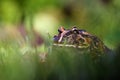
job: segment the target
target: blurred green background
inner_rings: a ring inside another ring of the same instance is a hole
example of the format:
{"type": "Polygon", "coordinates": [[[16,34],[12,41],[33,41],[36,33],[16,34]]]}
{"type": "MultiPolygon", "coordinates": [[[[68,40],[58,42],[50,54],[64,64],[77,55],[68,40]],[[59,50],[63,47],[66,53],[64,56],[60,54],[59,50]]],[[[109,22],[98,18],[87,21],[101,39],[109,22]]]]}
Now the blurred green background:
{"type": "Polygon", "coordinates": [[[120,30],[119,25],[120,27],[119,21],[120,19],[119,14],[120,16],[119,4],[120,6],[120,1],[118,0],[90,0],[92,1],[86,0],[65,0],[67,1],[61,0],[1,0],[0,3],[0,26],[7,27],[18,27],[18,25],[23,24],[24,24],[26,30],[30,32],[32,31],[29,31],[33,29],[44,36],[45,36],[47,31],[48,32],[53,36],[56,32],[57,34],[57,28],[60,28],[58,27],[63,26],[67,28],[70,28],[75,25],[83,29],[85,29],[89,32],[96,35],[102,39],[105,43],[107,45],[111,48],[115,48],[119,42],[120,40],[119,34],[120,30]],[[23,17],[24,15],[24,19],[23,17]]]}
{"type": "Polygon", "coordinates": [[[86,80],[109,79],[112,77],[116,77],[117,71],[118,71],[119,63],[117,62],[119,57],[116,59],[112,59],[116,57],[110,57],[114,55],[109,55],[103,57],[99,59],[98,58],[98,63],[94,62],[88,54],[80,54],[79,50],[74,50],[61,48],[56,49],[56,48],[51,49],[52,37],[56,34],[58,34],[57,30],[60,26],[64,26],[66,28],[71,28],[76,25],[77,26],[81,29],[84,29],[93,34],[97,36],[103,41],[106,46],[113,50],[118,49],[118,54],[119,52],[120,38],[120,21],[120,0],[0,0],[0,80],[81,80],[86,80]],[[46,53],[50,53],[48,54],[47,55],[47,62],[43,63],[40,62],[41,59],[46,58],[46,53]]]}

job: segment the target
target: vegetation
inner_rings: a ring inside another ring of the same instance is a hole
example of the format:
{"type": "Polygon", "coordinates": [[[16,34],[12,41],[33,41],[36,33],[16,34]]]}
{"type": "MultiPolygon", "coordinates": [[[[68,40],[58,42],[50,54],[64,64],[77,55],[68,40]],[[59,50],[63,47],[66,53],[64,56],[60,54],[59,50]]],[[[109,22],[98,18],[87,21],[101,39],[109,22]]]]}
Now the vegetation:
{"type": "Polygon", "coordinates": [[[0,0],[0,80],[91,80],[100,80],[104,79],[106,80],[115,79],[119,78],[120,65],[119,61],[120,51],[119,43],[120,39],[119,35],[120,33],[119,22],[120,18],[119,16],[120,12],[119,7],[120,9],[120,0],[79,0],[81,1],[73,0],[65,0],[67,1],[59,0],[0,0]],[[87,30],[89,32],[99,37],[107,47],[111,49],[108,53],[104,53],[104,55],[98,55],[102,52],[96,52],[95,54],[90,52],[84,48],[80,49],[80,48],[67,47],[53,46],[53,37],[57,32],[58,27],[62,26],[66,26],[65,28],[71,29],[70,28],[75,25],[79,27],[78,28],[87,30]]]}

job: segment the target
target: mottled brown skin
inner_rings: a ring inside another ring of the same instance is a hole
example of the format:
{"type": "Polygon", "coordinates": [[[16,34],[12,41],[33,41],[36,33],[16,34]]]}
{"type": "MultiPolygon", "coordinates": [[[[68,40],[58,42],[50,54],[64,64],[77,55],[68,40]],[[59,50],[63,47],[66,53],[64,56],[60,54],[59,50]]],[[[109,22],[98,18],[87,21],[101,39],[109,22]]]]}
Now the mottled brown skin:
{"type": "Polygon", "coordinates": [[[58,37],[57,35],[57,38],[59,38],[57,42],[58,42],[58,45],[60,43],[61,44],[65,42],[67,44],[75,45],[77,47],[78,46],[82,46],[86,45],[89,46],[91,52],[95,52],[93,51],[99,52],[103,52],[101,53],[105,52],[105,46],[103,42],[97,37],[85,31],[80,30],[83,32],[79,32],[79,29],[75,28],[77,27],[74,27],[70,30],[65,30],[62,26],[60,29],[61,34],[60,32],[58,37]],[[69,32],[69,36],[68,34],[69,32]]]}
{"type": "Polygon", "coordinates": [[[105,51],[105,47],[103,42],[102,41],[95,36],[94,37],[96,37],[97,38],[97,42],[96,40],[94,40],[93,36],[92,37],[88,37],[84,38],[86,39],[87,44],[89,44],[90,48],[91,51],[98,50],[100,52],[104,52],[105,51]]]}

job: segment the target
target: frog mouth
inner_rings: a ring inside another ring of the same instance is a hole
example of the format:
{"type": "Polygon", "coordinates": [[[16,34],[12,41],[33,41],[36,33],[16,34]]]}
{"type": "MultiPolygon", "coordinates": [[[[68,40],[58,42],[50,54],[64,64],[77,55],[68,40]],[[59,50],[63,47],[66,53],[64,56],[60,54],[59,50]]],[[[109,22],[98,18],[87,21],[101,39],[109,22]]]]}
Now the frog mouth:
{"type": "Polygon", "coordinates": [[[65,47],[69,47],[78,48],[82,48],[80,49],[85,48],[89,48],[88,44],[87,46],[83,45],[85,46],[81,45],[83,46],[78,45],[80,46],[69,44],[58,44],[54,43],[53,46],[65,47]]]}

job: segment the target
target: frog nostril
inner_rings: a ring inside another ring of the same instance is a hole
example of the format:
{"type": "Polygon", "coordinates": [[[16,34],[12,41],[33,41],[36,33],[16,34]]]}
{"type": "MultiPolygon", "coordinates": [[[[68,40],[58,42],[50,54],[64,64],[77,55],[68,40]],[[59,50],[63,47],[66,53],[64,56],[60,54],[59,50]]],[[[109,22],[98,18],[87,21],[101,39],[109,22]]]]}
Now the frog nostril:
{"type": "Polygon", "coordinates": [[[59,36],[55,35],[53,40],[55,41],[53,42],[58,42],[59,38],[59,36]]]}

